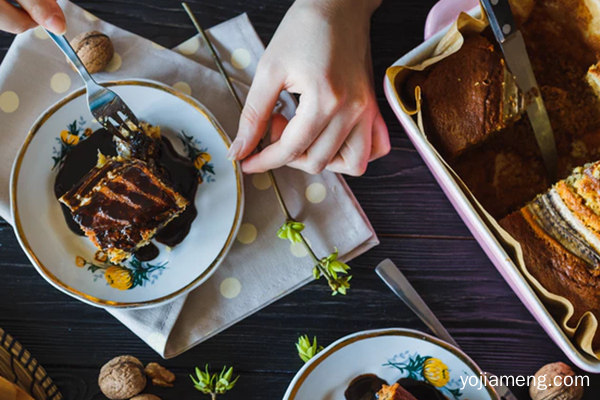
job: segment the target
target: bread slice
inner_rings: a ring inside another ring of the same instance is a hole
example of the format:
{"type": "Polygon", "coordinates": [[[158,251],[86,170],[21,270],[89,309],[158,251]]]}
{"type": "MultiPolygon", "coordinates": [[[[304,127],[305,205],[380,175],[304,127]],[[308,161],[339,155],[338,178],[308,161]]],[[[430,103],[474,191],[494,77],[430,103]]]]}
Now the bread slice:
{"type": "Polygon", "coordinates": [[[518,119],[525,110],[523,100],[513,76],[506,67],[502,55],[488,39],[481,35],[473,35],[466,38],[464,44],[458,52],[437,63],[424,72],[418,73],[408,81],[408,85],[420,86],[422,90],[425,131],[430,141],[446,156],[454,158],[468,149],[485,141],[494,133],[504,129],[518,119]]]}
{"type": "Polygon", "coordinates": [[[0,400],[34,400],[33,398],[17,385],[8,381],[8,380],[0,376],[0,400]]]}
{"type": "MultiPolygon", "coordinates": [[[[499,224],[510,233],[521,245],[525,263],[529,272],[550,292],[567,298],[574,306],[575,312],[570,323],[575,323],[585,312],[590,311],[600,319],[600,161],[574,170],[571,176],[557,183],[547,192],[540,195],[526,206],[502,219],[499,224]]],[[[600,345],[600,333],[594,339],[594,346],[600,345]]]]}

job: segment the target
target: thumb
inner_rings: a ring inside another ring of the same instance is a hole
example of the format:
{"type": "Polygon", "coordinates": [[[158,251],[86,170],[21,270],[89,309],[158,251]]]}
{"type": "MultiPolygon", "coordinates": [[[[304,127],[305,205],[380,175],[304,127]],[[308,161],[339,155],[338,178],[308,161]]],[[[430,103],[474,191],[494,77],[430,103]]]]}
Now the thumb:
{"type": "Polygon", "coordinates": [[[265,71],[259,64],[259,68],[253,81],[251,86],[243,109],[240,118],[237,135],[229,150],[228,158],[234,160],[240,160],[246,158],[257,146],[267,128],[272,113],[284,84],[280,81],[273,80],[273,76],[265,71]]]}

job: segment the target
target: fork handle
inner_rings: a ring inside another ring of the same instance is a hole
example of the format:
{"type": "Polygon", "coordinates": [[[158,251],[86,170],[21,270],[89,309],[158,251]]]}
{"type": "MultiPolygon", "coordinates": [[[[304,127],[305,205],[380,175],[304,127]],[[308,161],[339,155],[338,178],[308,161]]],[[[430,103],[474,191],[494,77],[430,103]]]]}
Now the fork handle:
{"type": "Polygon", "coordinates": [[[87,70],[82,62],[64,35],[57,35],[47,30],[46,31],[50,37],[62,51],[66,56],[69,60],[75,67],[86,84],[92,83],[96,83],[95,81],[87,70]]]}

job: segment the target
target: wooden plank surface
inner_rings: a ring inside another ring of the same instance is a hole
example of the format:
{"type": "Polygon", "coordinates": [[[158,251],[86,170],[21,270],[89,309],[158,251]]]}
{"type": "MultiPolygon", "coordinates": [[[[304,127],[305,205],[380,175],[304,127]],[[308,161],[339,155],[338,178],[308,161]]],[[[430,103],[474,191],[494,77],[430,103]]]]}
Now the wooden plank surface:
{"type": "MultiPolygon", "coordinates": [[[[404,133],[384,99],[380,84],[386,67],[400,56],[420,43],[426,15],[434,0],[386,0],[373,18],[372,41],[378,98],[392,137],[393,150],[389,156],[372,164],[365,177],[347,179],[381,238],[381,245],[353,262],[354,273],[353,288],[349,296],[332,298],[322,282],[310,284],[181,356],[165,362],[179,377],[175,389],[154,390],[165,399],[201,398],[189,385],[187,375],[194,366],[208,362],[215,366],[233,363],[242,375],[237,388],[224,398],[231,399],[277,399],[281,397],[294,374],[301,366],[293,345],[299,334],[318,335],[321,343],[327,344],[346,334],[365,329],[392,327],[427,329],[400,303],[374,274],[373,267],[383,258],[390,257],[398,264],[451,333],[482,368],[497,374],[532,374],[544,363],[566,359],[516,297],[473,239],[437,185],[404,133]]],[[[52,288],[37,274],[20,249],[9,225],[0,221],[0,325],[19,340],[47,369],[69,400],[102,399],[96,383],[98,369],[108,358],[125,353],[134,354],[146,362],[158,360],[158,356],[126,328],[103,311],[78,302],[52,288]]],[[[103,0],[76,2],[103,19],[167,46],[174,46],[194,33],[192,27],[176,0],[103,0]]],[[[268,42],[291,0],[189,0],[204,26],[210,26],[244,12],[248,13],[262,39],[268,42]]],[[[600,377],[593,376],[585,399],[596,399],[600,390],[600,377]]],[[[0,33],[0,50],[3,55],[13,38],[0,33]]],[[[520,399],[528,399],[526,388],[514,388],[520,399]]]]}

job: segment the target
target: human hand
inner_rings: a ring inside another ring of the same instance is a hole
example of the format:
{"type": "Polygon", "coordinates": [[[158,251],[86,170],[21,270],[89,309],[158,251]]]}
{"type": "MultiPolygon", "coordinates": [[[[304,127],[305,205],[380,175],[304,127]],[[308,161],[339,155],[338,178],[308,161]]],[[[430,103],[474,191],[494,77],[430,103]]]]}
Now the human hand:
{"type": "Polygon", "coordinates": [[[66,24],[64,15],[61,9],[56,2],[56,0],[17,0],[21,7],[14,6],[6,0],[0,0],[0,30],[16,34],[21,33],[38,25],[40,25],[57,34],[63,34],[66,28],[66,24]]]}
{"type": "Polygon", "coordinates": [[[365,172],[368,162],[389,153],[390,146],[387,128],[379,111],[374,94],[369,40],[370,16],[381,0],[297,0],[287,13],[261,59],[241,116],[237,136],[229,152],[229,158],[241,160],[244,172],[251,173],[260,172],[286,165],[315,174],[325,169],[351,175],[360,175],[365,172]],[[257,154],[251,154],[257,146],[267,128],[281,90],[300,94],[300,101],[295,115],[289,122],[279,115],[274,116],[271,128],[271,143],[257,154]]]}

